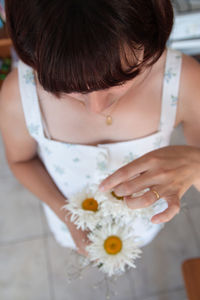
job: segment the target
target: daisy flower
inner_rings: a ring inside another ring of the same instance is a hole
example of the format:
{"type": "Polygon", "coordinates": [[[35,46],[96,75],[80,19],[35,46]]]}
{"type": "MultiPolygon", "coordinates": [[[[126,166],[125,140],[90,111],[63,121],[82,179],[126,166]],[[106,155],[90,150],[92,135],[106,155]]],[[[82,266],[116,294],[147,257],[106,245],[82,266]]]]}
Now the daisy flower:
{"type": "MultiPolygon", "coordinates": [[[[100,192],[96,194],[96,198],[100,201],[102,202],[102,212],[103,216],[107,218],[109,215],[117,221],[115,222],[119,222],[123,224],[126,224],[133,221],[136,218],[140,218],[145,219],[150,221],[150,220],[154,213],[153,207],[151,206],[145,208],[137,209],[132,209],[128,207],[126,203],[123,199],[123,197],[120,197],[115,194],[114,191],[109,191],[105,192],[100,192]]],[[[131,195],[137,197],[142,195],[149,189],[146,189],[140,192],[131,195]]]]}
{"type": "Polygon", "coordinates": [[[140,257],[139,253],[142,253],[134,239],[137,237],[133,235],[133,229],[126,226],[120,226],[114,223],[109,223],[97,229],[90,233],[88,236],[92,243],[85,248],[89,252],[89,257],[93,262],[94,266],[98,266],[105,273],[109,276],[122,274],[125,270],[126,266],[135,268],[134,259],[140,257]]]}
{"type": "Polygon", "coordinates": [[[83,190],[78,192],[73,195],[68,199],[68,203],[62,207],[62,209],[66,209],[69,213],[71,221],[75,224],[76,224],[78,229],[87,230],[85,229],[93,230],[101,219],[102,212],[101,211],[101,199],[97,199],[96,197],[96,193],[97,189],[95,184],[90,186],[87,185],[83,190]]]}

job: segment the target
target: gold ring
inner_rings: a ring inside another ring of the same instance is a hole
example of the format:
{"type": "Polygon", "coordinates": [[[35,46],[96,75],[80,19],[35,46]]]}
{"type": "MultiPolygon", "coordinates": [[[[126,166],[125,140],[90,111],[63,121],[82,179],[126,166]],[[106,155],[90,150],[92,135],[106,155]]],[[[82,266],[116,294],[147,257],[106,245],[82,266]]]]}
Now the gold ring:
{"type": "Polygon", "coordinates": [[[153,190],[151,191],[156,195],[157,199],[157,201],[160,197],[159,193],[157,191],[153,190]]]}

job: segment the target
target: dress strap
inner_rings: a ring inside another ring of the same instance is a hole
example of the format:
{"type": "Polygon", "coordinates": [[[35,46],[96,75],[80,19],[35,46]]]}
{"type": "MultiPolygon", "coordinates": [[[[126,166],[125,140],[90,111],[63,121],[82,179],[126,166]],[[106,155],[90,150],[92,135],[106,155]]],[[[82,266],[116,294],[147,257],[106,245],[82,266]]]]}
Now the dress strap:
{"type": "Polygon", "coordinates": [[[20,60],[19,59],[18,67],[19,85],[22,104],[23,109],[26,123],[29,133],[29,134],[37,140],[39,138],[44,138],[43,125],[43,123],[38,98],[35,81],[33,69],[20,60]]]}
{"type": "Polygon", "coordinates": [[[176,119],[177,103],[178,102],[179,90],[180,79],[182,60],[182,53],[178,51],[170,49],[167,49],[167,54],[165,67],[165,71],[163,80],[162,103],[161,111],[160,126],[159,130],[162,131],[173,131],[176,119]]]}

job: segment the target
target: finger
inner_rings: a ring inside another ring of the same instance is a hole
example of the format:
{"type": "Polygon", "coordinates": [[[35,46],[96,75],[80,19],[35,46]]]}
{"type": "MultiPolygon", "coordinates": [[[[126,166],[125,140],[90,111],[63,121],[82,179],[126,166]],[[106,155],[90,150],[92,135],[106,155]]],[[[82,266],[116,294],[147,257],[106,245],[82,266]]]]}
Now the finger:
{"type": "Polygon", "coordinates": [[[114,187],[114,191],[117,196],[130,196],[134,193],[136,193],[143,190],[147,187],[150,187],[155,185],[160,185],[164,182],[165,185],[169,183],[168,182],[166,178],[160,174],[154,174],[151,172],[146,172],[136,178],[133,179],[122,183],[114,187]]]}
{"type": "Polygon", "coordinates": [[[180,212],[180,201],[177,195],[173,195],[175,196],[169,196],[165,197],[165,201],[166,200],[168,204],[168,208],[165,211],[155,215],[155,216],[152,217],[151,222],[157,224],[167,222],[171,220],[174,216],[180,212]]]}
{"type": "Polygon", "coordinates": [[[154,192],[151,191],[155,189],[158,193],[161,199],[162,195],[163,197],[163,192],[161,186],[157,185],[159,186],[155,186],[148,191],[146,192],[142,195],[138,197],[128,196],[130,197],[124,197],[124,200],[129,208],[134,209],[146,208],[154,203],[158,200],[158,198],[154,192]]]}
{"type": "Polygon", "coordinates": [[[150,159],[148,162],[146,155],[143,156],[124,166],[119,169],[102,181],[100,185],[99,184],[99,189],[103,191],[106,191],[125,181],[128,181],[128,179],[139,176],[140,174],[141,173],[151,168],[152,162],[150,159]]]}

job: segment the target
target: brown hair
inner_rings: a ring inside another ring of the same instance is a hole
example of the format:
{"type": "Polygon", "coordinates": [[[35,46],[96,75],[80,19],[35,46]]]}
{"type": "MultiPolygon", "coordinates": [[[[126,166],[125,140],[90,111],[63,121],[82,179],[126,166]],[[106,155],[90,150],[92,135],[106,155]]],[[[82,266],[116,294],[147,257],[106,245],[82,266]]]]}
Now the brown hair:
{"type": "Polygon", "coordinates": [[[58,96],[61,93],[87,93],[119,85],[137,76],[143,67],[153,65],[159,58],[165,49],[167,41],[173,25],[173,10],[170,0],[72,0],[6,0],[6,13],[8,30],[17,53],[22,61],[34,68],[37,72],[39,81],[44,89],[58,96]],[[142,62],[137,61],[137,54],[140,49],[145,50],[142,62]],[[127,48],[132,55],[132,64],[127,56],[127,48]],[[122,65],[122,59],[125,60],[127,66],[126,71],[122,65]]]}

